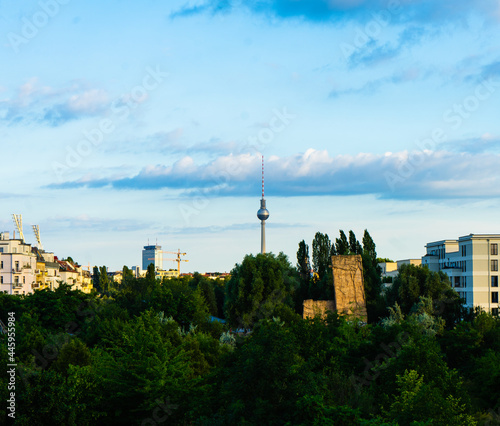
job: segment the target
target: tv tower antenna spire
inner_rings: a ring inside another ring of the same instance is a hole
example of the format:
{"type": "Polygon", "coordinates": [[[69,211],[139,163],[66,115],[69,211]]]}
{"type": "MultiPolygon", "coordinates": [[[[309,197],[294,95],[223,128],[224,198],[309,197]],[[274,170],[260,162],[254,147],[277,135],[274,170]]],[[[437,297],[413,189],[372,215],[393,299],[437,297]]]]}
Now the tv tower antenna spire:
{"type": "Polygon", "coordinates": [[[266,202],[264,196],[264,157],[262,154],[262,197],[260,201],[260,208],[257,213],[257,217],[261,220],[261,252],[263,255],[266,251],[265,238],[265,222],[269,216],[269,212],[266,207],[266,202]]]}

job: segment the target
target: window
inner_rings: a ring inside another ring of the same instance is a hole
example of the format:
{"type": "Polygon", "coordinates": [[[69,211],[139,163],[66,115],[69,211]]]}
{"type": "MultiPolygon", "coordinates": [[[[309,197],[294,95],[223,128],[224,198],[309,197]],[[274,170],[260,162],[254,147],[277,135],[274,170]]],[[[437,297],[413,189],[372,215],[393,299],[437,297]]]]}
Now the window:
{"type": "Polygon", "coordinates": [[[464,245],[462,245],[461,249],[461,253],[464,258],[466,255],[466,246],[464,245]]]}
{"type": "Polygon", "coordinates": [[[0,261],[0,269],[3,269],[4,268],[4,264],[3,261],[0,261]]]}
{"type": "Polygon", "coordinates": [[[491,303],[498,303],[498,292],[492,292],[491,295],[491,303]]]}
{"type": "Polygon", "coordinates": [[[3,278],[5,277],[1,276],[0,277],[0,284],[3,284],[4,279],[3,281],[3,278]]]}
{"type": "Polygon", "coordinates": [[[498,308],[492,308],[491,312],[493,316],[498,316],[499,310],[498,308]]]}
{"type": "Polygon", "coordinates": [[[491,260],[491,271],[498,271],[498,260],[491,260]]]}
{"type": "Polygon", "coordinates": [[[491,287],[498,287],[498,276],[491,276],[491,287]]]}
{"type": "Polygon", "coordinates": [[[14,282],[15,284],[19,284],[19,277],[15,276],[17,277],[14,277],[14,282]]]}
{"type": "Polygon", "coordinates": [[[491,246],[491,255],[498,255],[498,244],[496,243],[492,243],[491,246]]]}
{"type": "Polygon", "coordinates": [[[27,283],[26,282],[26,278],[27,277],[23,276],[23,284],[27,283]]]}

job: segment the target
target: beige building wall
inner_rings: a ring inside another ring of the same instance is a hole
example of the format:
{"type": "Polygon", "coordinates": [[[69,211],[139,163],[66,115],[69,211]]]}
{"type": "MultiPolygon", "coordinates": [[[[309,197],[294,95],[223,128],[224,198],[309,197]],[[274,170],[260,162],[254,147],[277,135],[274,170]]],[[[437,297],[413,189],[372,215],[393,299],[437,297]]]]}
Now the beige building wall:
{"type": "Polygon", "coordinates": [[[345,256],[332,256],[332,264],[333,280],[335,296],[335,307],[338,312],[348,315],[353,315],[367,322],[366,302],[364,288],[362,258],[360,255],[347,255],[345,256]]]}

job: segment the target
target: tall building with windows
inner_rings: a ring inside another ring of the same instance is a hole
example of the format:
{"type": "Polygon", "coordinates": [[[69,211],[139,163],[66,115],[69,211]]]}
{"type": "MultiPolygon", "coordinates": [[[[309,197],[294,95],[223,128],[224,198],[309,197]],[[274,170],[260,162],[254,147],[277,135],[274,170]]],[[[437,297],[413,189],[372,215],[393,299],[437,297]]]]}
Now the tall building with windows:
{"type": "Polygon", "coordinates": [[[484,310],[498,315],[499,303],[499,256],[500,234],[471,234],[461,237],[457,240],[444,240],[432,242],[426,245],[426,255],[422,257],[422,265],[427,265],[431,271],[444,271],[450,278],[451,284],[465,301],[467,307],[480,307],[484,310]]]}
{"type": "Polygon", "coordinates": [[[149,264],[153,264],[156,270],[163,270],[163,266],[162,247],[158,245],[149,245],[144,247],[142,254],[142,269],[147,270],[149,264]]]}

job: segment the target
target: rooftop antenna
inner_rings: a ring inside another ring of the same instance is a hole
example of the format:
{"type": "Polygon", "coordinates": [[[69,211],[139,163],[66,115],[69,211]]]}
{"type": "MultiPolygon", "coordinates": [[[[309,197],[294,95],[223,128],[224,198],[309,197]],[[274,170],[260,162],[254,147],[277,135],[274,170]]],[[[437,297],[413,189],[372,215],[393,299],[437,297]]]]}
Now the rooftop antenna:
{"type": "Polygon", "coordinates": [[[43,251],[43,246],[41,242],[39,227],[38,225],[32,225],[33,230],[37,241],[37,246],[40,251],[43,251]]]}
{"type": "Polygon", "coordinates": [[[261,220],[261,254],[264,254],[266,252],[265,237],[265,222],[269,216],[269,212],[266,207],[266,202],[264,196],[264,157],[262,154],[262,197],[260,201],[260,208],[257,213],[257,217],[261,220]]]}
{"type": "Polygon", "coordinates": [[[24,243],[24,236],[22,226],[22,215],[20,214],[13,214],[12,216],[15,224],[17,228],[20,238],[22,243],[24,243]]]}

